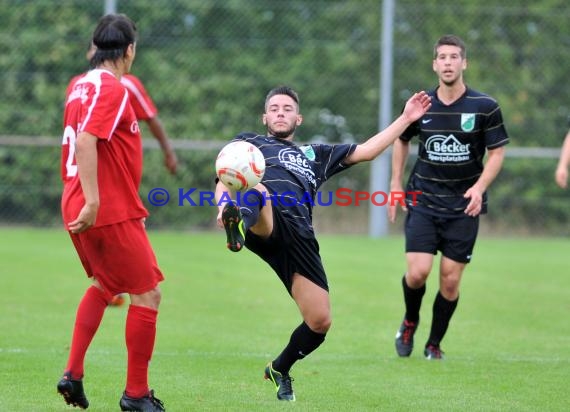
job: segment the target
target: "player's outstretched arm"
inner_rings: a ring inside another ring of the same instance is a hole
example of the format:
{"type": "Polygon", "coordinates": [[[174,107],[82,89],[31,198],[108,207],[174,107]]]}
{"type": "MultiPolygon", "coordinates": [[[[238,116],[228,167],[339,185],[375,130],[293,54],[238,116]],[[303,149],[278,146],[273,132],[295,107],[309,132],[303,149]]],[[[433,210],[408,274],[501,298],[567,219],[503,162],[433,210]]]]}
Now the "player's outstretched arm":
{"type": "Polygon", "coordinates": [[[365,161],[373,160],[395,141],[406,129],[410,125],[421,117],[428,111],[431,106],[431,99],[424,90],[413,95],[406,103],[404,110],[400,116],[386,128],[356,147],[356,149],[345,161],[346,164],[353,164],[365,161]]]}

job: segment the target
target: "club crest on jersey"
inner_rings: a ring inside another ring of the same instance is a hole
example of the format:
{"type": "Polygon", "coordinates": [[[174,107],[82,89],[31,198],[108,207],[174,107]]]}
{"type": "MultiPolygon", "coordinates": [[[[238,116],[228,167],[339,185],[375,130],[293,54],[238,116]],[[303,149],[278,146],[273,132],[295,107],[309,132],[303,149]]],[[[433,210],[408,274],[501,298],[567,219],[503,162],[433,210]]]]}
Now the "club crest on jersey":
{"type": "Polygon", "coordinates": [[[308,145],[303,145],[305,146],[300,146],[299,148],[305,155],[309,160],[314,161],[316,157],[313,147],[308,145]]]}
{"type": "Polygon", "coordinates": [[[472,132],[475,126],[475,114],[471,113],[462,113],[461,118],[461,127],[464,132],[472,132]]]}

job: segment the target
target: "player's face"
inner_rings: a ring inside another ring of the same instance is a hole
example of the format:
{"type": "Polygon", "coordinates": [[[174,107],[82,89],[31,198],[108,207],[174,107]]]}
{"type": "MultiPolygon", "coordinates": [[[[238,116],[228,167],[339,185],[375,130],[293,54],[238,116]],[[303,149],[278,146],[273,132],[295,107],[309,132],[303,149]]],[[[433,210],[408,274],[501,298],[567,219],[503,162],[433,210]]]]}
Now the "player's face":
{"type": "Polygon", "coordinates": [[[433,69],[436,73],[441,83],[450,86],[462,80],[462,72],[466,69],[467,63],[466,59],[463,59],[461,55],[461,50],[459,47],[450,45],[443,45],[438,47],[436,57],[433,61],[433,69]]]}
{"type": "Polygon", "coordinates": [[[292,139],[296,128],[298,126],[302,123],[302,117],[298,111],[298,105],[290,96],[284,95],[276,95],[271,97],[267,103],[266,111],[263,116],[263,123],[267,128],[268,134],[283,139],[292,139]]]}

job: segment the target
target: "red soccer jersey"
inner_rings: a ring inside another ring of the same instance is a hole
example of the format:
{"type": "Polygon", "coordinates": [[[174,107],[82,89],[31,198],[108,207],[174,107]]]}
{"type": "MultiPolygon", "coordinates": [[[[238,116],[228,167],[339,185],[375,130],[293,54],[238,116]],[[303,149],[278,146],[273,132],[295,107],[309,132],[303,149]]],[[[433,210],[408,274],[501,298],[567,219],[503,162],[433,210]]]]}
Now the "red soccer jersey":
{"type": "Polygon", "coordinates": [[[157,116],[158,111],[154,103],[149,95],[146,91],[141,81],[135,76],[131,74],[126,74],[121,77],[121,82],[127,89],[129,93],[129,100],[138,120],[147,120],[157,116]]]}
{"type": "Polygon", "coordinates": [[[128,93],[123,86],[110,71],[95,69],[78,78],[74,78],[67,90],[64,115],[64,133],[62,143],[61,174],[64,185],[62,200],[62,214],[65,225],[76,219],[85,202],[80,182],[75,159],[75,141],[80,132],[87,132],[99,138],[97,145],[98,181],[100,205],[95,225],[97,227],[148,216],[148,212],[143,205],[138,193],[142,172],[142,143],[136,117],[128,101],[128,93]]]}

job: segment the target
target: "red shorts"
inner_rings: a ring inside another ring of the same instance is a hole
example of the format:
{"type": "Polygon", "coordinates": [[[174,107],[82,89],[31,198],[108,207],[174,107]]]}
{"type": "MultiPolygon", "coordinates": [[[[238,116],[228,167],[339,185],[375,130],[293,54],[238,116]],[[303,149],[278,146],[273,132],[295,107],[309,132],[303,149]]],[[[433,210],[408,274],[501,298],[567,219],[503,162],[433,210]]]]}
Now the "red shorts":
{"type": "Polygon", "coordinates": [[[78,234],[69,233],[76,250],[88,276],[96,279],[103,288],[109,299],[118,293],[142,294],[155,288],[164,278],[159,268],[143,223],[141,219],[134,219],[110,225],[93,228],[78,234]]]}

